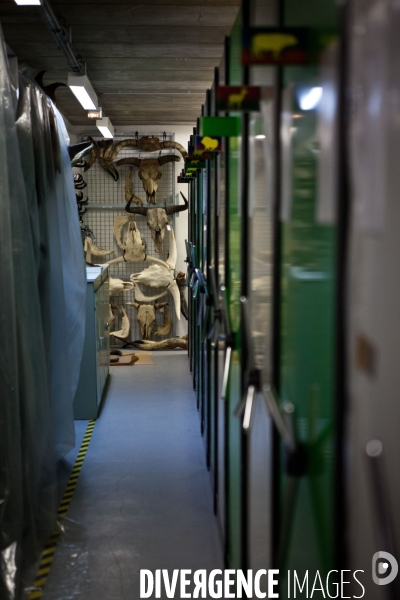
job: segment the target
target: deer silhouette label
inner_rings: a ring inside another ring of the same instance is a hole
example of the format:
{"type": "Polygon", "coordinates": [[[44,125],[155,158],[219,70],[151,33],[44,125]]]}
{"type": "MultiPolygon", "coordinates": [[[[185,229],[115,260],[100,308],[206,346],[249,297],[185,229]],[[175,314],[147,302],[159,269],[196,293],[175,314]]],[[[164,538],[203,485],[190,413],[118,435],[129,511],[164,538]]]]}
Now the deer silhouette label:
{"type": "Polygon", "coordinates": [[[241,93],[238,93],[230,94],[228,98],[228,104],[229,108],[236,108],[240,109],[245,98],[248,93],[248,91],[246,88],[242,88],[240,92],[241,93]]]}

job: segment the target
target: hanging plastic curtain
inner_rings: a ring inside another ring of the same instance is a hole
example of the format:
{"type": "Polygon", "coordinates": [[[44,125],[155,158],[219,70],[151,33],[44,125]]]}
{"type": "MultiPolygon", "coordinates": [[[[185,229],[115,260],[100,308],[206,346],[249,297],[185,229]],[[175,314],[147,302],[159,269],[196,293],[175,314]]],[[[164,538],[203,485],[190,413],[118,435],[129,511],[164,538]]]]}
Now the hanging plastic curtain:
{"type": "Polygon", "coordinates": [[[47,99],[51,124],[51,130],[57,152],[57,167],[55,172],[56,200],[50,200],[48,207],[51,256],[54,248],[59,253],[60,259],[51,261],[52,273],[52,286],[57,276],[59,283],[59,295],[56,296],[52,287],[52,366],[52,394],[53,418],[56,440],[56,455],[58,459],[65,455],[75,444],[75,436],[73,422],[73,402],[79,379],[81,358],[83,351],[85,327],[86,272],[82,249],[82,241],[70,160],[68,152],[69,138],[62,116],[51,101],[47,99]],[[61,391],[59,381],[64,381],[61,391]],[[54,219],[57,212],[57,221],[54,219]]]}
{"type": "Polygon", "coordinates": [[[29,143],[20,148],[27,163],[28,180],[26,184],[27,192],[32,198],[32,219],[34,232],[40,248],[38,277],[48,358],[56,455],[57,461],[75,445],[72,404],[77,385],[84,340],[86,280],[79,223],[68,149],[69,139],[62,117],[56,108],[33,80],[21,74],[20,81],[20,101],[21,115],[17,122],[24,131],[29,143]],[[35,190],[31,187],[32,157],[27,155],[28,144],[33,150],[33,168],[35,175],[35,190]]]}
{"type": "Polygon", "coordinates": [[[22,73],[17,77],[14,64],[11,72],[2,35],[0,30],[0,204],[2,215],[0,222],[0,245],[2,260],[0,271],[0,331],[3,349],[0,359],[0,598],[6,600],[20,600],[33,580],[41,552],[55,525],[57,488],[56,461],[75,445],[72,404],[78,381],[84,340],[86,280],[80,230],[68,148],[69,140],[61,114],[32,79],[22,73]]]}
{"type": "Polygon", "coordinates": [[[0,201],[2,216],[0,227],[0,243],[2,262],[0,273],[0,330],[3,348],[0,358],[0,415],[1,475],[0,550],[1,554],[0,597],[8,600],[22,597],[23,589],[31,579],[43,545],[48,538],[55,523],[56,477],[48,371],[45,358],[46,350],[42,321],[33,238],[15,123],[15,115],[5,47],[1,37],[0,50],[0,163],[0,201]]]}

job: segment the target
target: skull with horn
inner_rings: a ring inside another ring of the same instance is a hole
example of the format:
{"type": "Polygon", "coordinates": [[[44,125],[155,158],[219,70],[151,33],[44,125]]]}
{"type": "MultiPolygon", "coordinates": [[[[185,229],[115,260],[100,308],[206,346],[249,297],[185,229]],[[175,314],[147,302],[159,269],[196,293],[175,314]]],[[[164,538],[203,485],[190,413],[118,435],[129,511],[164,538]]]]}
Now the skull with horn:
{"type": "Polygon", "coordinates": [[[165,326],[158,327],[154,333],[156,335],[168,335],[170,331],[172,324],[169,312],[167,309],[169,303],[165,302],[152,304],[141,304],[137,302],[127,302],[127,304],[137,309],[137,320],[139,324],[141,335],[143,340],[148,340],[152,334],[156,321],[156,316],[155,311],[164,308],[166,311],[167,319],[163,319],[168,321],[163,325],[165,326]]]}
{"type": "Polygon", "coordinates": [[[98,158],[102,168],[112,176],[115,181],[119,179],[119,174],[113,163],[121,150],[125,148],[134,147],[144,152],[152,152],[159,151],[166,148],[173,148],[180,152],[183,158],[187,159],[187,153],[184,147],[176,141],[161,141],[155,136],[144,136],[138,140],[138,137],[125,139],[114,145],[112,140],[104,140],[97,142],[89,137],[88,139],[93,143],[94,147],[91,153],[90,159],[84,170],[88,170],[95,162],[98,158]]]}
{"type": "Polygon", "coordinates": [[[126,212],[133,214],[139,214],[147,217],[147,224],[151,231],[151,235],[154,243],[156,253],[161,253],[163,250],[163,243],[165,235],[165,230],[168,223],[168,216],[169,216],[177,212],[188,210],[188,202],[184,195],[181,193],[185,203],[184,205],[175,205],[167,206],[164,208],[151,208],[147,207],[131,206],[132,200],[128,201],[125,208],[126,212]]]}
{"type": "Polygon", "coordinates": [[[151,204],[156,204],[156,194],[159,185],[158,181],[162,176],[161,166],[169,162],[179,162],[181,158],[173,154],[170,155],[161,156],[157,159],[141,159],[137,157],[131,157],[118,160],[115,164],[119,166],[126,164],[137,166],[139,169],[139,177],[142,181],[143,187],[146,193],[147,202],[151,204]]]}

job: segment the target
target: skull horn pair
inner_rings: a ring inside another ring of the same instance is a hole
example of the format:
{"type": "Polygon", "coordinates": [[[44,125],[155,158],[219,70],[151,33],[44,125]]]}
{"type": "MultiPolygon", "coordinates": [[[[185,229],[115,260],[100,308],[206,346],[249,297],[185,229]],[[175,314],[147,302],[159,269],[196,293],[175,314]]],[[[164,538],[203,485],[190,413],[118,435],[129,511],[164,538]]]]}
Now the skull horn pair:
{"type": "MultiPolygon", "coordinates": [[[[175,155],[164,155],[166,156],[161,156],[157,159],[141,159],[137,157],[130,157],[119,160],[115,163],[117,166],[126,165],[132,165],[139,168],[139,177],[142,181],[143,187],[146,193],[146,198],[148,203],[152,204],[156,204],[156,194],[162,174],[160,167],[169,162],[179,162],[180,158],[175,155]]],[[[117,172],[113,165],[107,165],[110,167],[112,166],[115,170],[117,172]]]]}
{"type": "Polygon", "coordinates": [[[157,302],[153,305],[149,304],[143,304],[136,302],[127,302],[127,304],[137,309],[137,320],[139,324],[141,335],[143,340],[148,340],[153,333],[154,328],[156,324],[156,311],[164,308],[164,321],[163,325],[157,327],[154,332],[154,335],[158,336],[169,335],[172,327],[172,321],[168,307],[168,302],[157,302]]]}
{"type": "MultiPolygon", "coordinates": [[[[112,140],[108,141],[95,142],[92,138],[89,138],[94,144],[89,163],[84,170],[90,169],[98,157],[101,166],[107,172],[117,181],[119,177],[118,171],[112,163],[116,158],[121,150],[127,147],[135,147],[144,152],[152,152],[159,151],[166,148],[172,148],[178,150],[184,159],[188,156],[184,147],[179,143],[172,141],[161,141],[155,136],[144,136],[139,139],[132,138],[123,140],[114,146],[112,140]]],[[[174,155],[170,155],[161,158],[162,160],[159,165],[165,164],[171,160],[180,160],[174,155]]],[[[120,163],[123,164],[136,164],[132,162],[130,163],[120,163]]],[[[117,166],[120,162],[120,161],[117,162],[117,166]]]]}
{"type": "Polygon", "coordinates": [[[133,198],[126,203],[125,211],[131,214],[138,214],[147,217],[147,224],[151,231],[151,235],[154,242],[156,252],[160,254],[163,250],[163,244],[165,233],[165,229],[168,222],[168,216],[178,212],[184,211],[188,209],[189,205],[187,200],[181,191],[181,194],[185,203],[184,205],[175,205],[167,206],[164,208],[153,208],[138,206],[131,206],[133,198]]]}

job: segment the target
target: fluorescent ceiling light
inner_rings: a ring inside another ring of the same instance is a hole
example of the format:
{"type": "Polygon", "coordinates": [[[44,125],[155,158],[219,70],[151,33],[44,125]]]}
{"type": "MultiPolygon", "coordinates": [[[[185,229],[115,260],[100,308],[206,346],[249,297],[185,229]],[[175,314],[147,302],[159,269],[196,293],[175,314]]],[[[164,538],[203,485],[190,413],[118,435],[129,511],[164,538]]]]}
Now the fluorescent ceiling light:
{"type": "Polygon", "coordinates": [[[41,0],[15,0],[16,4],[19,5],[41,5],[41,0]]]}
{"type": "Polygon", "coordinates": [[[104,138],[110,139],[113,138],[114,134],[114,128],[109,118],[104,116],[101,120],[96,120],[96,125],[102,134],[104,138]]]}
{"type": "Polygon", "coordinates": [[[254,137],[257,139],[264,139],[267,137],[263,134],[259,134],[254,137]]]}
{"type": "Polygon", "coordinates": [[[305,111],[314,109],[318,104],[322,96],[322,91],[323,93],[322,87],[313,87],[307,90],[301,91],[299,95],[299,105],[301,109],[305,111]]]}
{"type": "Polygon", "coordinates": [[[93,110],[97,109],[98,103],[97,95],[96,95],[90,82],[86,75],[79,75],[75,73],[68,73],[68,85],[82,106],[86,110],[93,110]]]}

